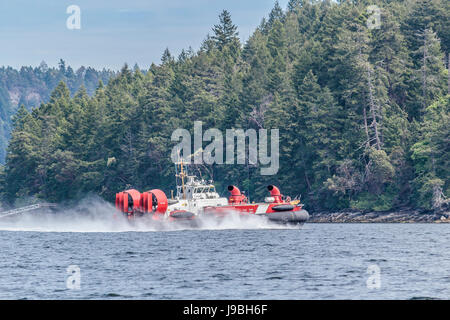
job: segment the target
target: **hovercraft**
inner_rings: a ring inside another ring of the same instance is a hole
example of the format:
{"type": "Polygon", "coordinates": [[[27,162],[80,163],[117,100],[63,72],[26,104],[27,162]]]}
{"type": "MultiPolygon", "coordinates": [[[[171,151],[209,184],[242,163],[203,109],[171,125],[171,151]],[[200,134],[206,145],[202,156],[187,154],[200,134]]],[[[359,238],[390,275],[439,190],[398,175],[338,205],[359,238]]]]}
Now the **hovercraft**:
{"type": "Polygon", "coordinates": [[[278,188],[271,184],[267,188],[271,196],[265,198],[264,202],[258,203],[250,203],[245,195],[235,186],[228,186],[229,198],[222,197],[218,194],[212,181],[207,182],[187,173],[185,166],[183,162],[176,164],[180,166],[180,173],[176,165],[176,196],[169,199],[161,189],[153,189],[141,193],[133,188],[116,194],[116,208],[130,220],[144,217],[161,222],[178,222],[194,226],[199,218],[204,217],[220,219],[231,214],[252,215],[267,219],[272,222],[287,224],[302,224],[308,220],[309,215],[299,200],[292,201],[290,197],[283,196],[278,188]]]}

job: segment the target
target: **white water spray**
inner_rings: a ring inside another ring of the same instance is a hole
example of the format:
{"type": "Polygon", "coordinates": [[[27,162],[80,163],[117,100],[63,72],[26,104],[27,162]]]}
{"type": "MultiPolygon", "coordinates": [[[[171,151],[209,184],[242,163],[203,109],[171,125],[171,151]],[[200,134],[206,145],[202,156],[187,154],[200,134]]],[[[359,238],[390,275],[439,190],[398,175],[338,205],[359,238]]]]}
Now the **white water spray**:
{"type": "Polygon", "coordinates": [[[252,215],[246,216],[242,216],[238,214],[228,214],[223,218],[203,217],[197,218],[198,226],[195,227],[183,224],[160,221],[154,221],[148,218],[137,219],[131,222],[129,221],[109,203],[98,197],[90,197],[79,202],[78,205],[54,212],[47,210],[38,210],[31,213],[26,213],[17,216],[0,219],[0,230],[7,231],[42,232],[150,232],[160,231],[197,230],[253,229],[286,229],[299,228],[295,226],[287,226],[274,223],[264,218],[252,215]]]}

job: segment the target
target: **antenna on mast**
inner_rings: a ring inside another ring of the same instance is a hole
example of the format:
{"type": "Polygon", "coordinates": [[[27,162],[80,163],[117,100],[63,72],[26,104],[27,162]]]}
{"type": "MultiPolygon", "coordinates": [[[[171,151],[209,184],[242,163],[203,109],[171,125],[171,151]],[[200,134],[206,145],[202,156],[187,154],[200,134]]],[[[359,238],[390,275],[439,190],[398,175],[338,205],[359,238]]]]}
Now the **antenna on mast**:
{"type": "MultiPolygon", "coordinates": [[[[187,167],[188,163],[186,163],[186,168],[182,165],[184,164],[183,160],[183,157],[180,157],[180,151],[178,148],[177,152],[178,156],[178,161],[176,164],[176,177],[182,178],[181,179],[182,189],[183,195],[183,199],[186,199],[185,187],[184,178],[188,177],[188,171],[187,167]],[[178,169],[177,166],[180,165],[180,173],[178,173],[178,169]]],[[[197,151],[190,155],[189,154],[189,158],[191,158],[200,152],[203,152],[203,148],[199,148],[197,151]]],[[[177,185],[178,187],[178,183],[177,181],[177,185]]]]}

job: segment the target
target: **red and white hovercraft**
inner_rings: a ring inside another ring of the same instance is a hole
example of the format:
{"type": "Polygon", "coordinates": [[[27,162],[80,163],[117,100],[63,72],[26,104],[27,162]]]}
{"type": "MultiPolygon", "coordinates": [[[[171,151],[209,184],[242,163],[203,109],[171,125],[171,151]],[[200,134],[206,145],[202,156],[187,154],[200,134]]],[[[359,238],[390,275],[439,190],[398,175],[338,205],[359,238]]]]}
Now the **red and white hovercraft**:
{"type": "Polygon", "coordinates": [[[209,183],[192,175],[187,175],[187,170],[180,162],[180,173],[176,175],[177,179],[176,196],[169,199],[162,190],[154,189],[141,193],[133,188],[116,194],[116,208],[131,220],[143,217],[162,222],[181,222],[196,226],[197,220],[202,217],[215,218],[219,219],[231,214],[246,215],[253,215],[267,219],[273,222],[291,224],[302,224],[308,220],[309,215],[299,200],[291,201],[290,197],[284,197],[276,186],[271,185],[267,187],[270,194],[263,203],[250,203],[245,195],[235,186],[227,186],[230,193],[230,198],[220,197],[211,181],[209,183]]]}

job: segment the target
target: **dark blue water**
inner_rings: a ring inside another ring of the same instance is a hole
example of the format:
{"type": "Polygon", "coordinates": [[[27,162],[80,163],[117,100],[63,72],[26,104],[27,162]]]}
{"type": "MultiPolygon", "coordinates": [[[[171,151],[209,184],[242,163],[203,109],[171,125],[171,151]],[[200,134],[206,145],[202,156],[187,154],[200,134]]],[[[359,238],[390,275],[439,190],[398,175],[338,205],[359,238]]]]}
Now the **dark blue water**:
{"type": "Polygon", "coordinates": [[[301,229],[262,229],[186,230],[159,232],[38,232],[30,231],[0,231],[0,299],[381,299],[450,298],[450,224],[305,224],[301,229]],[[72,264],[80,267],[80,290],[66,288],[67,268],[72,264]],[[371,265],[379,266],[379,289],[367,288],[367,268],[371,265]]]}

